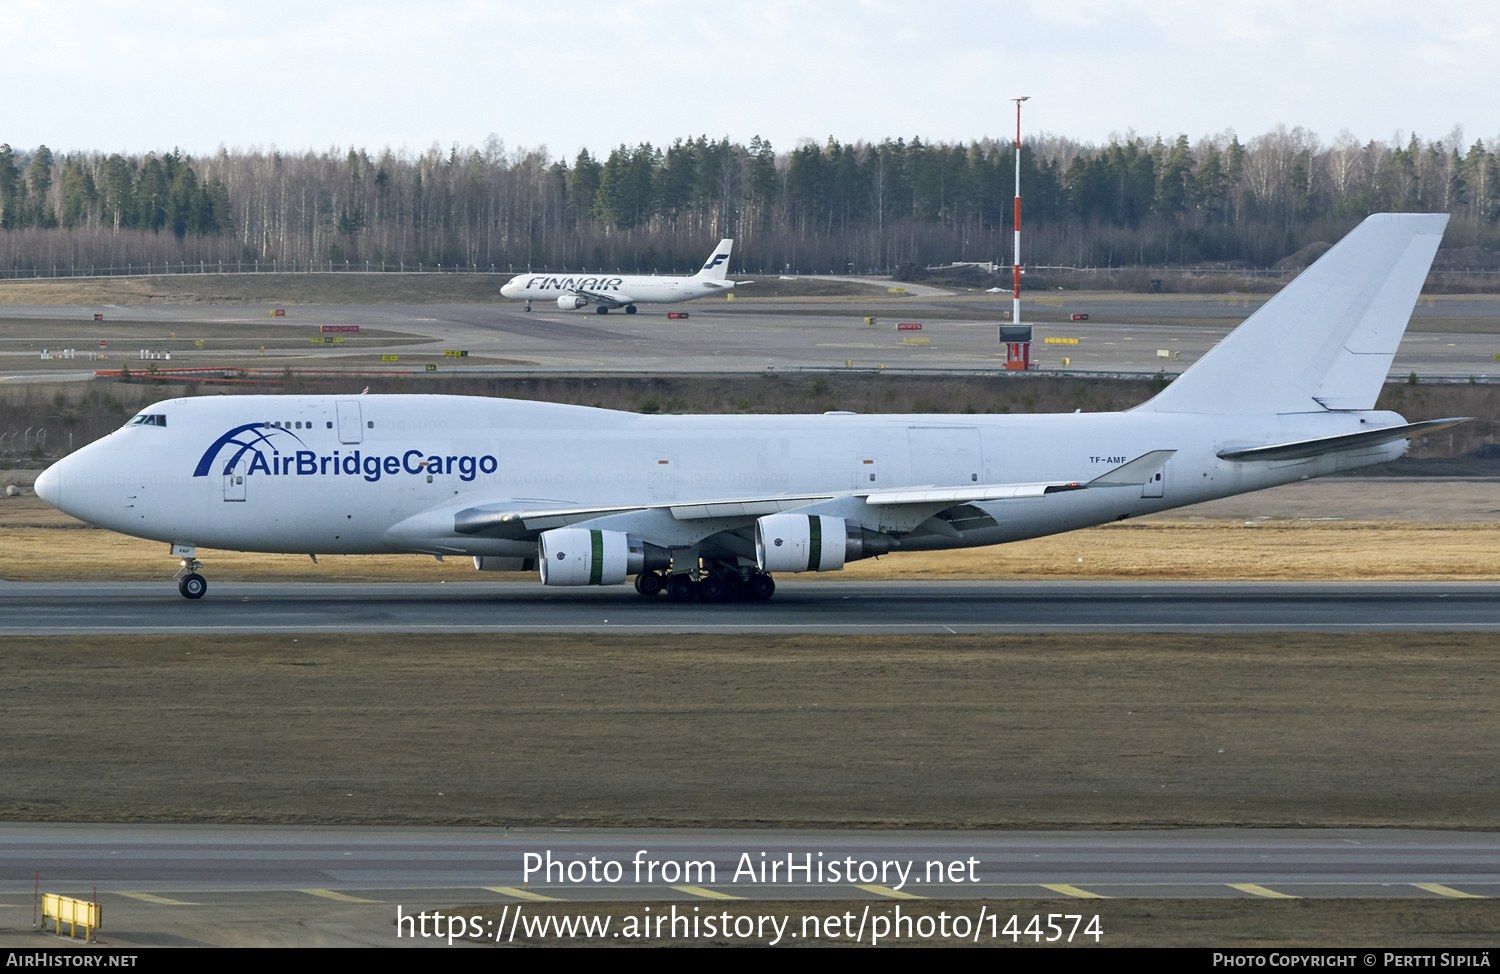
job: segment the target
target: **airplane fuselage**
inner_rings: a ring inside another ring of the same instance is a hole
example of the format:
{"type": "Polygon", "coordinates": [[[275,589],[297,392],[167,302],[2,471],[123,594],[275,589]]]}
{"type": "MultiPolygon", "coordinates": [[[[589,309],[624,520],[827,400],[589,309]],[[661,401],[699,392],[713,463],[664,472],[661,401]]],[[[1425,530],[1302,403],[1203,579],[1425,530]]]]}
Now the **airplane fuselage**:
{"type": "Polygon", "coordinates": [[[545,302],[580,293],[606,296],[616,305],[676,303],[729,292],[734,283],[693,277],[523,273],[518,275],[501,288],[502,295],[508,298],[530,301],[545,302]]]}
{"type": "Polygon", "coordinates": [[[1018,540],[1121,519],[1393,459],[1405,450],[1406,440],[1306,460],[1231,463],[1216,456],[1224,449],[1336,435],[1401,424],[1401,416],[1385,412],[1205,416],[1145,412],[990,416],[954,415],[649,416],[549,403],[427,395],[336,397],[266,396],[185,398],[166,401],[143,411],[162,420],[125,427],[61,461],[49,471],[44,495],[49,502],[87,521],[130,535],[183,545],[251,551],[313,553],[421,553],[535,557],[536,541],[459,533],[454,520],[461,511],[607,507],[589,526],[627,530],[667,547],[688,547],[725,526],[708,517],[666,516],[672,506],[745,498],[829,494],[797,509],[838,515],[873,531],[894,530],[860,494],[894,487],[1088,481],[1152,450],[1176,450],[1154,484],[974,503],[939,532],[906,527],[902,550],[956,548],[1018,540]]]}

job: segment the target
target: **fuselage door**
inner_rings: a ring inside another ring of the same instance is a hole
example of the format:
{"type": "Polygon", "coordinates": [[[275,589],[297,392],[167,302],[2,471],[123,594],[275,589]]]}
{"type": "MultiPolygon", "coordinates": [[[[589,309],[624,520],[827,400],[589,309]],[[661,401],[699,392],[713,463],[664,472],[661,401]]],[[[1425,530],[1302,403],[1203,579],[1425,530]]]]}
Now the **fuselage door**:
{"type": "Polygon", "coordinates": [[[223,475],[223,498],[225,502],[244,502],[246,498],[246,477],[248,462],[242,458],[230,468],[226,469],[223,475]]]}
{"type": "Polygon", "coordinates": [[[1141,497],[1146,498],[1164,498],[1164,481],[1167,465],[1163,465],[1161,469],[1157,470],[1143,486],[1141,497]]]}
{"type": "Polygon", "coordinates": [[[360,402],[351,400],[336,402],[339,439],[342,444],[357,444],[362,442],[363,423],[360,402]]]}
{"type": "Polygon", "coordinates": [[[875,489],[880,486],[878,475],[878,464],[875,457],[857,457],[855,461],[852,486],[856,490],[868,490],[875,489]]]}
{"type": "Polygon", "coordinates": [[[648,472],[648,489],[651,500],[657,502],[676,500],[674,463],[671,458],[654,457],[648,472]]]}
{"type": "Polygon", "coordinates": [[[978,428],[946,427],[909,427],[909,440],[911,463],[910,484],[919,485],[956,486],[980,482],[979,474],[983,469],[983,456],[978,428]]]}

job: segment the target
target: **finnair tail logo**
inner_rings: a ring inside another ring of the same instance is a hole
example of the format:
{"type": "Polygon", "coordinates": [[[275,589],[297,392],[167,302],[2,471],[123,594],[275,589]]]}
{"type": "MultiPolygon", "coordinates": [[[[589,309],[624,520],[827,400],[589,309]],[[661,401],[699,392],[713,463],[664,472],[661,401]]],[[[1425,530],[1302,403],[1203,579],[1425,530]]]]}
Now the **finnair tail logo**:
{"type": "Polygon", "coordinates": [[[704,265],[703,270],[709,270],[728,260],[728,254],[717,254],[709,262],[704,265]]]}
{"type": "Polygon", "coordinates": [[[251,469],[270,469],[270,465],[262,451],[263,446],[269,448],[273,455],[279,454],[279,450],[271,441],[271,436],[281,434],[292,438],[299,445],[303,445],[302,439],[286,429],[277,427],[267,428],[262,422],[236,427],[220,437],[204,452],[193,474],[194,478],[208,476],[216,459],[226,448],[238,447],[224,463],[222,473],[227,476],[248,453],[254,454],[249,465],[251,469]]]}

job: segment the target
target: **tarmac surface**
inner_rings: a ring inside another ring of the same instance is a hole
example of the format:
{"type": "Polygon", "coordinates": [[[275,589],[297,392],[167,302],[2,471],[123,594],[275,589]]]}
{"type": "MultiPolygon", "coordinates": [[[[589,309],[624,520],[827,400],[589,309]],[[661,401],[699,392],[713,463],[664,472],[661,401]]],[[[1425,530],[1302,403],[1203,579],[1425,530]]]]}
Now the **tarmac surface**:
{"type": "MultiPolygon", "coordinates": [[[[422,372],[432,363],[441,372],[591,372],[672,374],[846,369],[938,371],[1003,371],[1005,355],[996,330],[1010,310],[1009,296],[785,298],[758,299],[748,296],[735,302],[702,301],[670,306],[689,319],[667,319],[667,306],[643,306],[640,314],[569,312],[543,307],[526,313],[518,303],[490,305],[317,305],[288,308],[286,318],[268,318],[260,308],[194,305],[112,307],[3,305],[0,318],[41,321],[34,333],[0,338],[0,381],[90,379],[95,368],[140,367],[135,357],[147,338],[111,341],[111,359],[81,365],[80,360],[39,360],[42,347],[96,349],[105,328],[152,322],[181,332],[171,360],[152,363],[163,369],[264,364],[422,372]],[[354,326],[417,336],[426,340],[345,350],[336,345],[307,343],[323,326],[354,326]],[[253,326],[257,331],[285,331],[285,342],[258,340],[238,349],[216,338],[200,350],[190,342],[192,323],[253,326]],[[106,314],[103,326],[92,321],[95,311],[106,314]],[[897,324],[920,325],[920,330],[898,329],[897,324]]],[[[1024,299],[1023,320],[1036,320],[1033,358],[1044,371],[1133,375],[1180,372],[1199,358],[1261,304],[1262,299],[1231,296],[1138,295],[1068,296],[1024,299]],[[1077,340],[1072,344],[1046,344],[1048,339],[1077,340]]],[[[1500,297],[1462,295],[1422,298],[1391,368],[1392,376],[1500,379],[1500,297]]]]}
{"type": "MultiPolygon", "coordinates": [[[[1388,830],[1194,830],[1111,832],[885,832],[282,827],[0,824],[0,874],[19,878],[0,882],[0,947],[40,948],[68,942],[29,932],[35,888],[98,901],[103,908],[104,947],[231,945],[444,946],[443,937],[397,936],[397,919],[442,911],[541,907],[605,901],[641,904],[641,913],[712,914],[738,900],[741,908],[795,902],[815,911],[819,902],[890,913],[899,902],[911,909],[922,900],[1055,900],[1058,917],[1091,914],[1089,902],[1111,897],[1234,900],[1314,898],[1456,901],[1500,893],[1500,837],[1477,833],[1388,830]]],[[[504,939],[487,928],[483,939],[504,939]]]]}
{"type": "Polygon", "coordinates": [[[538,583],[305,584],[214,582],[209,572],[209,594],[198,602],[182,599],[173,583],[0,583],[0,631],[18,635],[337,633],[470,633],[474,632],[932,634],[1083,632],[1500,632],[1500,583],[1486,582],[1027,582],[783,581],[770,603],[672,603],[663,596],[643,599],[629,586],[549,590],[538,583]]]}
{"type": "Polygon", "coordinates": [[[1375,829],[1231,829],[1049,832],[1004,832],[649,829],[516,829],[0,823],[0,876],[0,891],[7,903],[31,891],[37,869],[54,889],[98,884],[101,893],[338,890],[388,898],[390,891],[465,890],[477,897],[489,887],[509,887],[563,900],[644,899],[693,900],[699,894],[678,888],[689,881],[739,897],[777,900],[907,892],[914,898],[1070,896],[1053,887],[1069,883],[1101,896],[1255,896],[1230,884],[1279,886],[1299,896],[1442,896],[1413,885],[1439,883],[1480,895],[1500,894],[1500,836],[1489,833],[1375,829]],[[883,874],[861,863],[915,862],[904,878],[893,866],[883,874]],[[593,858],[622,864],[621,873],[573,865],[593,858]],[[683,872],[660,863],[713,863],[685,879],[683,872]],[[786,874],[787,856],[800,866],[811,859],[813,871],[786,874]],[[782,864],[778,875],[760,871],[763,860],[782,864]],[[944,870],[926,871],[926,863],[941,861],[944,870]]]}

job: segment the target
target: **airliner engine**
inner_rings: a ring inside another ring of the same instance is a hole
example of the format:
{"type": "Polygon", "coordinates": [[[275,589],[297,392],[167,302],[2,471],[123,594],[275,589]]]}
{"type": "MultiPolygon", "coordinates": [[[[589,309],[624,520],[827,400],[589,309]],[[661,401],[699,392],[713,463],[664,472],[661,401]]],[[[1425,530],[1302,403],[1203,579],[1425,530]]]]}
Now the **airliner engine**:
{"type": "Polygon", "coordinates": [[[763,572],[793,572],[842,570],[846,562],[889,552],[896,542],[891,537],[859,526],[849,526],[844,518],[821,515],[777,514],[758,518],[755,529],[755,548],[758,569],[763,572]]]}
{"type": "Polygon", "coordinates": [[[556,586],[603,585],[620,584],[628,575],[671,567],[671,555],[667,549],[630,537],[623,532],[580,528],[558,528],[540,534],[539,570],[544,584],[556,586]]]}
{"type": "Polygon", "coordinates": [[[561,310],[576,310],[582,307],[587,303],[586,299],[580,296],[571,294],[565,294],[557,299],[557,304],[561,310]]]}

